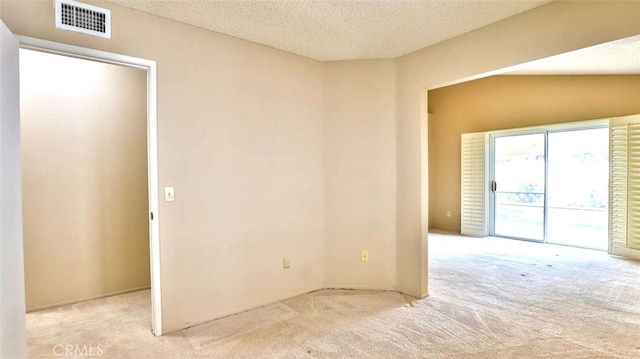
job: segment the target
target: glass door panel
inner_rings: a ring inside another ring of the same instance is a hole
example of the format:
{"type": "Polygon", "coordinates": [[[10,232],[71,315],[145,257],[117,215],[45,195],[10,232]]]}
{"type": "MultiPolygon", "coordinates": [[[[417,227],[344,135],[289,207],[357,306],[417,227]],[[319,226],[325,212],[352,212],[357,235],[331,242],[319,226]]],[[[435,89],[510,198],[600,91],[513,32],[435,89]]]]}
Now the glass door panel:
{"type": "Polygon", "coordinates": [[[609,170],[608,147],[608,128],[548,133],[548,217],[547,242],[598,249],[608,249],[608,194],[609,170]]]}
{"type": "Polygon", "coordinates": [[[544,241],[544,234],[545,212],[544,208],[545,194],[545,133],[497,137],[494,140],[494,176],[495,180],[494,193],[494,235],[540,241],[544,241]]]}

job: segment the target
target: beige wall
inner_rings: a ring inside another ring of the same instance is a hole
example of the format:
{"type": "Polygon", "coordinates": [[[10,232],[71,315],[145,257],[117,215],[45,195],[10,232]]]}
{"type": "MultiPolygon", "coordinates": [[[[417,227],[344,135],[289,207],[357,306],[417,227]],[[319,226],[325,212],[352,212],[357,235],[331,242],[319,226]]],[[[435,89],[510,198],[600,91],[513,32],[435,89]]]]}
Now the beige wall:
{"type": "Polygon", "coordinates": [[[625,38],[640,35],[640,1],[557,1],[532,10],[397,59],[397,157],[398,161],[397,238],[398,288],[403,292],[418,296],[427,294],[426,248],[428,227],[428,157],[426,111],[428,100],[424,90],[485,76],[489,73],[514,65],[570,51],[625,38]]]}
{"type": "MultiPolygon", "coordinates": [[[[5,1],[1,2],[3,19],[15,33],[159,61],[159,186],[175,185],[177,202],[160,204],[160,217],[163,318],[166,330],[176,329],[323,286],[325,229],[344,235],[365,227],[361,222],[341,223],[342,228],[325,228],[325,200],[336,196],[325,192],[325,168],[342,165],[325,161],[324,118],[335,123],[353,121],[352,113],[370,113],[372,123],[386,123],[389,104],[380,104],[381,113],[371,112],[372,100],[356,102],[336,117],[323,117],[348,101],[324,102],[324,89],[332,89],[335,84],[328,83],[321,63],[244,41],[103,3],[95,3],[111,9],[114,21],[112,41],[53,29],[51,2],[5,1]],[[286,253],[292,260],[292,268],[283,272],[280,257],[286,253]]],[[[426,109],[427,98],[424,90],[543,57],[640,34],[640,2],[606,2],[578,1],[553,3],[394,60],[395,66],[395,130],[382,137],[376,127],[365,129],[364,138],[383,138],[384,157],[395,157],[395,181],[382,180],[357,195],[363,197],[382,198],[395,192],[395,251],[381,253],[377,262],[372,252],[370,265],[396,263],[395,288],[418,297],[427,294],[428,158],[426,109]],[[385,146],[395,142],[394,150],[385,146]]],[[[361,178],[343,176],[339,190],[358,184],[361,178]]],[[[335,130],[331,142],[346,142],[352,135],[346,130],[342,139],[335,130]]],[[[345,242],[345,253],[350,253],[361,243],[345,242]]],[[[359,272],[363,264],[359,262],[344,269],[359,272]]],[[[386,212],[378,209],[371,216],[361,215],[360,221],[386,212]]],[[[381,153],[376,151],[363,159],[365,163],[381,153]]],[[[335,72],[329,68],[327,78],[335,72]]]]}
{"type": "Polygon", "coordinates": [[[146,140],[146,72],[142,70],[26,50],[20,50],[23,201],[26,299],[27,311],[150,286],[146,140]]]}
{"type": "Polygon", "coordinates": [[[640,113],[640,76],[497,76],[429,91],[429,157],[430,209],[429,228],[460,232],[460,134],[576,121],[621,116],[640,113]],[[451,211],[451,217],[446,217],[446,211],[451,211]]]}
{"type": "Polygon", "coordinates": [[[76,33],[54,29],[52,1],[1,1],[3,20],[14,33],[122,54],[156,60],[158,65],[158,119],[159,185],[175,187],[175,202],[159,202],[162,284],[162,312],[164,333],[228,314],[320,288],[323,281],[323,159],[322,143],[323,69],[321,63],[256,44],[105,3],[91,2],[112,10],[112,39],[108,40],[76,33]],[[281,258],[290,256],[291,268],[283,271],[281,258]]]}
{"type": "Polygon", "coordinates": [[[325,196],[325,287],[337,288],[391,289],[395,287],[395,96],[395,63],[389,60],[333,62],[325,64],[324,140],[325,196]],[[370,260],[366,263],[361,261],[361,250],[368,250],[370,260]]]}

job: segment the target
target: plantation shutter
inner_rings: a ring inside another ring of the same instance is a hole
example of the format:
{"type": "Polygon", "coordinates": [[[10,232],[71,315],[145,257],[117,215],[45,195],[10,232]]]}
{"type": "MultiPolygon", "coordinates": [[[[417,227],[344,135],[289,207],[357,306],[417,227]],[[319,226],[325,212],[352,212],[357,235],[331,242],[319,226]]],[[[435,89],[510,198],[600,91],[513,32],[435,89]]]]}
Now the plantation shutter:
{"type": "Polygon", "coordinates": [[[609,222],[609,254],[618,255],[640,259],[640,115],[610,119],[610,199],[609,222]]]}
{"type": "Polygon", "coordinates": [[[461,135],[461,234],[470,236],[483,237],[488,234],[488,225],[487,216],[488,212],[487,187],[487,141],[485,133],[469,133],[461,135]]]}

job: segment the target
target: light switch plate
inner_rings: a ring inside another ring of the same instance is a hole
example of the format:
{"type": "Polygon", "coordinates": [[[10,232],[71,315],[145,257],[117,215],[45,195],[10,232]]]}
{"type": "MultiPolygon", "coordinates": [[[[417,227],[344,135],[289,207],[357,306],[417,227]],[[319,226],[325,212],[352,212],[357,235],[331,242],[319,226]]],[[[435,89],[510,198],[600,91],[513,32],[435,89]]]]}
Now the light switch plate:
{"type": "Polygon", "coordinates": [[[174,192],[174,188],[172,187],[165,187],[164,190],[164,197],[165,201],[169,202],[175,200],[174,192]]]}

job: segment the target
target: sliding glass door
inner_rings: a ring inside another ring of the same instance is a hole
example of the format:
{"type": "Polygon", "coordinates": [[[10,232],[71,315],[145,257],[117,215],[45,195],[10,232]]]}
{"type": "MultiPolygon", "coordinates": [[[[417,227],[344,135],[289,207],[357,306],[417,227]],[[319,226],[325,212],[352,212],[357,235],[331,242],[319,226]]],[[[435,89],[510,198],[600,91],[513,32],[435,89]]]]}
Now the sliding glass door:
{"type": "Polygon", "coordinates": [[[608,128],[591,129],[548,133],[548,219],[547,242],[606,250],[608,245],[608,192],[609,172],[608,149],[608,128]]]}
{"type": "Polygon", "coordinates": [[[608,227],[608,184],[609,178],[608,127],[568,130],[516,132],[503,132],[491,136],[491,161],[490,166],[493,179],[491,183],[492,235],[598,249],[607,249],[608,227]]]}
{"type": "Polygon", "coordinates": [[[500,236],[539,241],[544,240],[544,228],[545,216],[544,212],[545,196],[545,133],[498,137],[494,137],[494,180],[492,184],[492,188],[494,199],[494,234],[500,236]]]}

